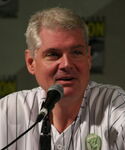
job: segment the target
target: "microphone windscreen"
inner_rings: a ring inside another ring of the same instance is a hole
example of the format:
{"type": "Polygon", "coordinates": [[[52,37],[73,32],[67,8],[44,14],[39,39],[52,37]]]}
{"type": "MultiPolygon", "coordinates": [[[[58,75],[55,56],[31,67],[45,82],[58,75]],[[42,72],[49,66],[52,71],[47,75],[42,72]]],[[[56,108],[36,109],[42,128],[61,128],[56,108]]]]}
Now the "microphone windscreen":
{"type": "Polygon", "coordinates": [[[54,84],[56,85],[52,85],[48,90],[48,92],[51,91],[55,90],[55,91],[59,92],[61,97],[59,98],[62,98],[64,93],[64,91],[63,86],[59,84],[54,84]]]}

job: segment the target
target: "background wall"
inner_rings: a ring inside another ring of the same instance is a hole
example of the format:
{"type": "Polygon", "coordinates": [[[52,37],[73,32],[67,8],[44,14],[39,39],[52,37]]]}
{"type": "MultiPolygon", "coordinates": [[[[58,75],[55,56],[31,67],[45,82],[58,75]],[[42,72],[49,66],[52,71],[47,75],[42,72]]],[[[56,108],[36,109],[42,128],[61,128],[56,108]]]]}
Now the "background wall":
{"type": "Polygon", "coordinates": [[[31,15],[35,12],[44,8],[59,6],[64,7],[71,8],[75,10],[79,14],[84,17],[89,17],[94,15],[97,16],[105,16],[106,30],[105,38],[104,65],[104,69],[103,73],[99,74],[92,74],[91,77],[93,80],[98,81],[104,83],[108,83],[117,85],[122,86],[125,90],[125,0],[107,0],[103,1],[95,0],[77,0],[77,2],[74,0],[69,1],[65,0],[52,0],[54,1],[48,0],[18,0],[18,12],[17,17],[0,17],[0,77],[2,77],[16,74],[17,78],[17,90],[31,88],[37,85],[33,77],[29,75],[25,67],[24,56],[24,51],[26,48],[24,35],[28,20],[31,15]]]}
{"type": "Polygon", "coordinates": [[[123,87],[125,90],[125,1],[123,0],[116,1],[118,0],[116,0],[111,3],[97,12],[96,14],[102,15],[106,16],[106,27],[105,46],[105,54],[104,73],[101,75],[97,74],[93,74],[92,76],[92,80],[93,79],[107,83],[116,84],[123,87]]]}

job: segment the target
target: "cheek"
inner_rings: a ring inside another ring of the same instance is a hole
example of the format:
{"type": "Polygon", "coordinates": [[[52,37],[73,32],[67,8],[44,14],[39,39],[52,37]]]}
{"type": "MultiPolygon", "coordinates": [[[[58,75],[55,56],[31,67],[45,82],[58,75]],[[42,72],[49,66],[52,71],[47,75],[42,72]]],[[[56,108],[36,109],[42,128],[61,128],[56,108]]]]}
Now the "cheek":
{"type": "Polygon", "coordinates": [[[54,85],[53,78],[53,72],[52,67],[48,66],[50,67],[46,66],[42,66],[44,65],[40,66],[41,67],[37,68],[35,76],[37,81],[40,86],[42,86],[46,91],[53,83],[54,85]]]}
{"type": "Polygon", "coordinates": [[[42,80],[46,80],[46,82],[52,79],[54,75],[57,70],[57,68],[56,64],[52,63],[48,63],[44,62],[45,63],[40,63],[38,64],[36,69],[37,75],[41,76],[42,80]]]}
{"type": "Polygon", "coordinates": [[[87,73],[90,69],[90,65],[89,61],[84,61],[85,62],[82,62],[79,64],[79,68],[80,72],[87,73]]]}
{"type": "Polygon", "coordinates": [[[58,65],[57,67],[56,63],[47,63],[43,65],[43,70],[47,73],[45,74],[52,75],[55,73],[56,73],[56,72],[58,68],[58,65]]]}
{"type": "Polygon", "coordinates": [[[81,82],[84,82],[82,83],[88,82],[90,75],[90,64],[88,63],[83,63],[85,64],[80,64],[79,66],[79,70],[80,74],[81,82]]]}

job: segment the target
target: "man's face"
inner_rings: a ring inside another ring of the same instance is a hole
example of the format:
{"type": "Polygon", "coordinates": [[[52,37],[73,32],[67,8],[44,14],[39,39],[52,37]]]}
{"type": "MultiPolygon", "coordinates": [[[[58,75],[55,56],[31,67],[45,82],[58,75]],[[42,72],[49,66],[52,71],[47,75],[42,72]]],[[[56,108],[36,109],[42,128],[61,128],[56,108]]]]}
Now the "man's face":
{"type": "Polygon", "coordinates": [[[26,50],[26,61],[28,68],[29,72],[35,75],[36,79],[40,86],[42,86],[46,91],[51,85],[55,84],[59,84],[63,85],[64,89],[64,95],[67,96],[80,96],[84,91],[88,83],[89,79],[89,72],[91,67],[91,63],[90,48],[86,43],[83,36],[83,31],[80,29],[65,30],[61,29],[53,30],[45,28],[43,28],[40,33],[40,37],[42,42],[40,49],[36,50],[34,58],[31,55],[30,50],[26,50]]]}

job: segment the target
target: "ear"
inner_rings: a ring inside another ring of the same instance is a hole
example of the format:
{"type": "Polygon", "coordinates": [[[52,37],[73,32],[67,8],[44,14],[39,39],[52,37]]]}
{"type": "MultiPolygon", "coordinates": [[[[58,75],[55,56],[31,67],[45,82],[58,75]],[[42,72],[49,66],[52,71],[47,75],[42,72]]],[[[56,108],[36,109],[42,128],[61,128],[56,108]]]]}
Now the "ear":
{"type": "Polygon", "coordinates": [[[88,59],[89,69],[91,70],[92,65],[92,61],[91,50],[91,46],[88,46],[88,59]]]}
{"type": "Polygon", "coordinates": [[[31,73],[33,76],[35,72],[35,62],[34,57],[31,50],[27,49],[25,51],[25,60],[27,68],[30,74],[31,73]]]}

